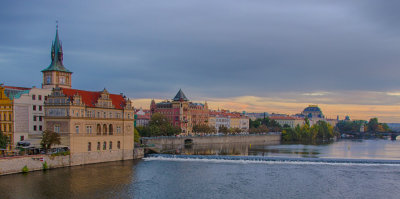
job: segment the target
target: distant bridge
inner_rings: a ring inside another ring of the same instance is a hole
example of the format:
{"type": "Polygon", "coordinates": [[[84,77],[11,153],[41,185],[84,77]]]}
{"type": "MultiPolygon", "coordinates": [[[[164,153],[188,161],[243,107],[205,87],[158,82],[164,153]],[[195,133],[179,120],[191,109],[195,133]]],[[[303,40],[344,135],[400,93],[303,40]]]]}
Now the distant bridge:
{"type": "Polygon", "coordinates": [[[346,132],[344,133],[340,133],[343,134],[352,135],[358,137],[373,137],[390,136],[391,138],[391,140],[396,140],[399,135],[400,137],[400,132],[346,132]]]}

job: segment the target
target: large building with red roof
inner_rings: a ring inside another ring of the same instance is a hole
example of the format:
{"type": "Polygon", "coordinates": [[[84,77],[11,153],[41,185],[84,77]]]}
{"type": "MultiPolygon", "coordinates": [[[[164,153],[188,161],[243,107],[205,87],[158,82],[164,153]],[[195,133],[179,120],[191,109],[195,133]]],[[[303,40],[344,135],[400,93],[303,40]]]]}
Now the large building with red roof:
{"type": "Polygon", "coordinates": [[[53,88],[45,103],[44,129],[53,131],[61,135],[61,145],[69,148],[71,156],[71,164],[75,165],[100,162],[112,161],[128,159],[133,159],[134,139],[134,108],[130,100],[121,94],[111,94],[105,88],[101,91],[89,91],[74,89],[70,88],[72,84],[71,80],[72,72],[67,69],[63,64],[63,53],[57,30],[55,40],[53,43],[51,51],[51,64],[42,71],[43,75],[43,88],[53,88]]]}
{"type": "Polygon", "coordinates": [[[174,98],[170,102],[169,100],[158,103],[156,103],[153,99],[150,106],[150,110],[152,114],[156,113],[160,113],[167,117],[167,118],[173,126],[181,128],[182,134],[188,135],[193,133],[193,126],[203,124],[208,124],[208,112],[209,114],[208,104],[205,102],[204,104],[200,103],[196,103],[190,102],[181,89],[180,89],[174,98]]]}

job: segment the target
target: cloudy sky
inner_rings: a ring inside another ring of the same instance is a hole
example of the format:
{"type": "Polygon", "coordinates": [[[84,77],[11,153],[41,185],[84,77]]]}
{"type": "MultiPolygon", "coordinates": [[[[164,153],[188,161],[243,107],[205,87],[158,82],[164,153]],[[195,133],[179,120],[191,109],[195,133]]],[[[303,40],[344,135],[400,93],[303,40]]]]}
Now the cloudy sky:
{"type": "Polygon", "coordinates": [[[150,99],[171,99],[181,87],[192,101],[208,101],[212,108],[222,108],[240,111],[275,112],[292,114],[297,113],[310,104],[318,104],[328,117],[349,115],[353,119],[365,119],[377,117],[386,122],[400,122],[400,11],[400,1],[365,0],[361,1],[335,0],[328,1],[314,0],[228,0],[204,0],[200,1],[184,0],[158,0],[140,1],[132,0],[110,1],[24,1],[4,0],[0,4],[0,82],[16,86],[40,86],[42,77],[40,71],[50,64],[50,47],[55,34],[56,19],[59,21],[59,32],[63,45],[65,66],[73,72],[73,88],[89,90],[100,90],[105,87],[112,93],[122,93],[135,100],[136,106],[147,108],[150,99]]]}

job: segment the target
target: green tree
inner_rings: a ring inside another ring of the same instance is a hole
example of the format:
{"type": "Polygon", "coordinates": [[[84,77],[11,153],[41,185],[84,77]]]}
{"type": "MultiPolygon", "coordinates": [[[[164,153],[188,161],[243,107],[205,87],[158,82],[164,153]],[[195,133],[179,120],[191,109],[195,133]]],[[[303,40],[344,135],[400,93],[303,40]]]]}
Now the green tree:
{"type": "Polygon", "coordinates": [[[222,125],[221,127],[220,125],[218,132],[226,134],[228,134],[229,130],[227,127],[222,125]]]}
{"type": "Polygon", "coordinates": [[[137,127],[140,136],[144,137],[165,136],[169,136],[176,135],[180,133],[181,133],[181,129],[178,127],[173,126],[165,116],[159,113],[154,113],[156,114],[153,114],[149,122],[149,125],[145,127],[137,127]]]}
{"type": "Polygon", "coordinates": [[[3,133],[0,129],[0,148],[2,149],[6,149],[10,141],[9,137],[4,134],[3,133]]]}
{"type": "Polygon", "coordinates": [[[140,143],[140,136],[139,132],[135,127],[134,130],[134,142],[139,143],[140,143]]]}
{"type": "Polygon", "coordinates": [[[50,149],[51,149],[52,145],[61,144],[60,137],[61,136],[57,133],[49,130],[45,130],[42,135],[41,146],[43,148],[47,151],[46,152],[50,149]]]}
{"type": "Polygon", "coordinates": [[[373,132],[377,131],[379,123],[377,118],[371,118],[368,123],[367,126],[369,131],[373,131],[373,132]]]}

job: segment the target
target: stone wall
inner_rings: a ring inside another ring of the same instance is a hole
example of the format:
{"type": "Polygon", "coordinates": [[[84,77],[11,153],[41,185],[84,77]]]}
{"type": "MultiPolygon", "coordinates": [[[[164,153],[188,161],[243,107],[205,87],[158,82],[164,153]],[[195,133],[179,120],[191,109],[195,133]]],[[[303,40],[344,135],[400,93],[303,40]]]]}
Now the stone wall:
{"type": "Polygon", "coordinates": [[[134,159],[140,159],[144,157],[144,148],[135,148],[134,151],[134,159]]]}
{"type": "Polygon", "coordinates": [[[70,155],[62,156],[40,155],[24,156],[5,158],[0,158],[0,175],[18,173],[22,173],[22,168],[26,165],[30,171],[42,170],[45,161],[50,168],[54,168],[81,165],[106,162],[137,159],[143,158],[144,155],[143,148],[139,148],[134,150],[117,150],[97,151],[81,153],[78,153],[70,155]]]}
{"type": "Polygon", "coordinates": [[[181,145],[185,144],[185,140],[192,140],[192,144],[218,144],[241,143],[265,144],[278,142],[282,139],[280,134],[256,134],[254,135],[238,135],[216,136],[209,136],[187,137],[170,137],[150,138],[146,138],[142,139],[143,144],[152,145],[150,144],[159,145],[181,145]]]}
{"type": "Polygon", "coordinates": [[[14,173],[18,173],[22,172],[22,167],[27,166],[30,172],[31,171],[42,170],[44,162],[47,162],[48,167],[51,168],[65,167],[70,165],[70,157],[68,156],[56,156],[52,157],[51,155],[36,155],[32,156],[26,156],[7,158],[0,158],[0,175],[10,174],[14,173]]]}

